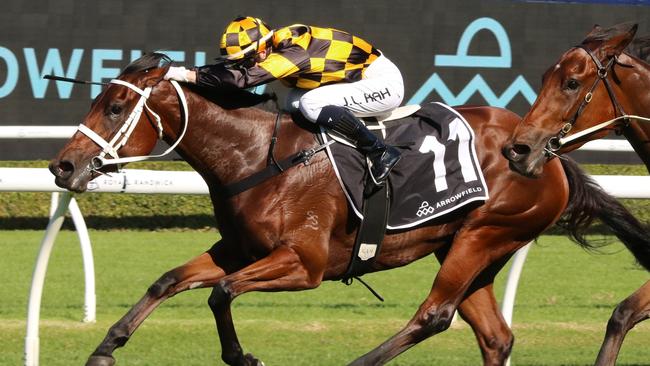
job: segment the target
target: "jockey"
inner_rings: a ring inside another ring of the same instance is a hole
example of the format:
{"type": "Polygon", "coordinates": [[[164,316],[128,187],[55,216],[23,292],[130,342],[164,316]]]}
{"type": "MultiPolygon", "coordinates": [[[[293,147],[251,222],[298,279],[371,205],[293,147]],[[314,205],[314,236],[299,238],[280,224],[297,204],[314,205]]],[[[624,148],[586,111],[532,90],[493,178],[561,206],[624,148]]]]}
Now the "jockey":
{"type": "Polygon", "coordinates": [[[272,30],[261,19],[250,17],[239,17],[229,24],[221,40],[221,54],[228,61],[196,68],[171,67],[164,78],[211,87],[229,85],[246,89],[278,79],[287,86],[307,91],[299,99],[299,109],[307,119],[336,132],[351,140],[366,157],[371,175],[376,184],[382,184],[400,158],[400,152],[394,147],[386,145],[367,129],[357,117],[376,115],[391,111],[401,104],[404,93],[403,80],[399,69],[377,49],[362,39],[342,31],[298,24],[272,30]]]}

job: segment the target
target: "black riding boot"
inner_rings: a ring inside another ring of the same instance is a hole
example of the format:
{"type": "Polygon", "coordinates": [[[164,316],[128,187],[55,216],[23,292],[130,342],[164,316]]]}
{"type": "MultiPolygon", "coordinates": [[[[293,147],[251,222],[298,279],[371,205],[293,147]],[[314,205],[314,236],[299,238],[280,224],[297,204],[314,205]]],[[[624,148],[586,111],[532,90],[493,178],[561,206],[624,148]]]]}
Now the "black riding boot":
{"type": "Polygon", "coordinates": [[[328,128],[339,133],[356,144],[357,148],[366,156],[368,163],[370,173],[373,180],[377,185],[383,184],[392,169],[401,158],[400,152],[395,148],[382,142],[372,133],[367,128],[358,118],[345,108],[337,106],[326,106],[321,111],[316,122],[328,128]]]}

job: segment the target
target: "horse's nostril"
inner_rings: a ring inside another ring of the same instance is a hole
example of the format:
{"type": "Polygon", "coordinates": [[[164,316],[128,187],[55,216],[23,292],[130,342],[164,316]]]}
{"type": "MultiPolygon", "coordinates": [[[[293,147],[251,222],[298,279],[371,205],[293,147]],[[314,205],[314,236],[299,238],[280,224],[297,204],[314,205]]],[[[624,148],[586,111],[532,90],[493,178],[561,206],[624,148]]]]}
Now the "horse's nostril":
{"type": "Polygon", "coordinates": [[[521,155],[528,155],[531,151],[531,149],[529,145],[523,144],[514,144],[512,147],[512,149],[516,154],[521,155]]]}
{"type": "Polygon", "coordinates": [[[71,162],[66,160],[62,160],[57,163],[50,166],[50,169],[55,176],[62,178],[67,178],[72,175],[73,171],[74,173],[75,168],[74,164],[71,162]]]}
{"type": "Polygon", "coordinates": [[[517,162],[523,159],[531,152],[531,148],[527,145],[523,144],[508,144],[502,149],[502,153],[509,161],[513,162],[517,162]]]}

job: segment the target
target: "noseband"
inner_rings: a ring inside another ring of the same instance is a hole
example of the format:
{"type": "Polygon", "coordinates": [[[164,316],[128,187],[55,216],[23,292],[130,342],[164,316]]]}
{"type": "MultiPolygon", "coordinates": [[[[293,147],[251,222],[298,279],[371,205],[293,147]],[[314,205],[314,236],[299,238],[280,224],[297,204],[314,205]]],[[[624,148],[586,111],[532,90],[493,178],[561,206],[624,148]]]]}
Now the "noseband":
{"type": "Polygon", "coordinates": [[[547,156],[552,155],[569,142],[599,130],[621,119],[625,120],[626,126],[629,122],[630,117],[637,117],[627,115],[618,101],[609,81],[608,76],[614,65],[619,63],[617,57],[614,55],[604,67],[599,59],[595,56],[593,52],[584,46],[580,45],[575,47],[583,50],[588,53],[597,68],[597,77],[576,111],[570,121],[565,124],[558,133],[547,142],[545,150],[547,156]],[[611,101],[615,109],[615,118],[565,138],[575,123],[586,107],[591,101],[593,96],[593,92],[601,80],[602,80],[606,88],[611,101]]]}
{"type": "Polygon", "coordinates": [[[146,87],[144,90],[128,82],[114,78],[110,83],[127,87],[140,95],[140,98],[126,120],[112,138],[108,141],[82,123],[78,127],[78,131],[85,135],[102,148],[99,154],[91,159],[89,170],[96,171],[107,165],[113,165],[146,160],[150,158],[162,157],[170,153],[182,140],[188,128],[188,111],[187,102],[184,93],[178,83],[172,80],[170,81],[179,96],[180,102],[184,119],[184,126],[182,132],[175,142],[163,154],[119,158],[118,150],[126,145],[132,133],[136,127],[145,108],[148,112],[154,116],[159,139],[163,138],[163,129],[160,117],[147,105],[147,101],[152,91],[152,87],[146,87]],[[109,155],[113,158],[107,159],[105,156],[109,155]]]}

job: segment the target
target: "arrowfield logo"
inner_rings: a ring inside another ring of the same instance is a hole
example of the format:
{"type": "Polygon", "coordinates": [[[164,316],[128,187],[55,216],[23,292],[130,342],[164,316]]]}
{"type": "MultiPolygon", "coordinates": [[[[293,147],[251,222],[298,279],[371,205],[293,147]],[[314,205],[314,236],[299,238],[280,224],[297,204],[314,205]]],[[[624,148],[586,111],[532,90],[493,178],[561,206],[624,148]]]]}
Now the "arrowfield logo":
{"type": "MultiPolygon", "coordinates": [[[[492,18],[484,17],[475,20],[467,26],[460,38],[456,54],[450,55],[435,55],[434,65],[438,67],[487,68],[497,68],[508,69],[512,67],[512,53],[509,38],[505,29],[498,21],[492,18]],[[493,34],[498,44],[500,56],[468,55],[469,47],[474,36],[481,30],[487,30],[493,34]]],[[[481,74],[477,73],[456,96],[455,96],[437,72],[431,75],[410,99],[406,104],[420,104],[434,91],[438,93],[444,103],[451,105],[459,105],[464,104],[476,93],[480,94],[490,106],[505,107],[520,93],[529,104],[533,103],[537,96],[534,90],[522,75],[518,75],[510,85],[501,95],[497,95],[488,84],[481,74]]]]}
{"type": "Polygon", "coordinates": [[[420,206],[416,214],[417,214],[418,217],[426,216],[431,214],[435,211],[434,207],[430,206],[428,202],[427,201],[423,201],[420,206]]]}

